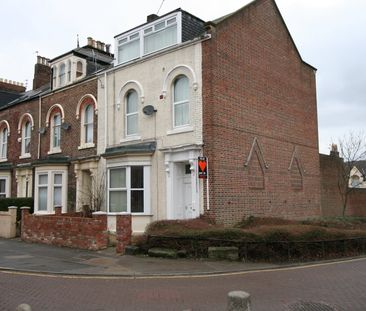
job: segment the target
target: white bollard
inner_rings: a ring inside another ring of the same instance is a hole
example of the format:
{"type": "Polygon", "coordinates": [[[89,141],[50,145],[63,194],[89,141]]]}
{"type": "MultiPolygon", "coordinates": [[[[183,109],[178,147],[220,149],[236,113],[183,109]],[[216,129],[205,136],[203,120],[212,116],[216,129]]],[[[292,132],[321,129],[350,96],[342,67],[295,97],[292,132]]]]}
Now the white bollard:
{"type": "Polygon", "coordinates": [[[247,293],[243,291],[232,291],[228,293],[228,304],[227,311],[250,311],[251,309],[250,294],[247,293]]]}
{"type": "Polygon", "coordinates": [[[16,309],[14,310],[17,311],[30,311],[32,310],[30,305],[24,303],[19,305],[18,305],[16,309]]]}

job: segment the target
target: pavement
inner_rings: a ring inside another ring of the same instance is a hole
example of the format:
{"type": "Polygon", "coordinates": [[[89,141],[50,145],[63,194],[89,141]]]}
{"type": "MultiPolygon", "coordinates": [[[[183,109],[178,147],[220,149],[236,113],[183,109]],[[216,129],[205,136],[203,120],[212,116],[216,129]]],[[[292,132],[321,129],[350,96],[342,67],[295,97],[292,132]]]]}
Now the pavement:
{"type": "Polygon", "coordinates": [[[18,238],[13,239],[0,239],[0,270],[15,271],[32,273],[53,274],[84,276],[98,276],[135,277],[160,276],[199,275],[222,274],[245,271],[250,271],[270,269],[282,267],[281,265],[262,263],[252,263],[232,261],[221,261],[190,259],[172,259],[154,258],[146,256],[138,256],[120,255],[115,252],[115,248],[110,248],[99,251],[91,251],[52,246],[41,244],[23,242],[18,238]]]}

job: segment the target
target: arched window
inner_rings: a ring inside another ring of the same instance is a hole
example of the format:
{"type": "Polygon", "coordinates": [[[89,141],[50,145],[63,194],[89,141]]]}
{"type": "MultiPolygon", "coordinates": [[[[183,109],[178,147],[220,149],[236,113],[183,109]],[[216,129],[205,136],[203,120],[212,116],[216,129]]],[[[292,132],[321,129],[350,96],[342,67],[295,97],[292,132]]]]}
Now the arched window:
{"type": "Polygon", "coordinates": [[[57,87],[56,86],[57,80],[57,68],[55,65],[53,68],[53,88],[57,87]]]}
{"type": "Polygon", "coordinates": [[[0,134],[0,159],[3,159],[1,160],[7,159],[7,151],[8,135],[8,131],[7,127],[5,127],[1,129],[0,134]]]}
{"type": "Polygon", "coordinates": [[[60,66],[59,77],[59,85],[61,86],[65,85],[65,74],[66,68],[64,67],[66,67],[64,63],[63,62],[60,66]]]}
{"type": "Polygon", "coordinates": [[[127,93],[126,98],[126,118],[125,120],[126,136],[134,135],[138,134],[138,95],[136,91],[135,90],[131,90],[127,93]]]}
{"type": "Polygon", "coordinates": [[[22,127],[22,141],[21,152],[22,156],[31,154],[30,153],[30,149],[31,135],[31,122],[29,121],[25,121],[22,127]]]}
{"type": "Polygon", "coordinates": [[[83,65],[81,61],[78,61],[77,64],[76,72],[76,76],[77,78],[82,76],[83,74],[83,65]]]}
{"type": "Polygon", "coordinates": [[[93,133],[94,125],[93,127],[94,121],[94,110],[92,105],[90,104],[86,106],[84,114],[84,142],[87,143],[93,143],[93,133]]]}
{"type": "Polygon", "coordinates": [[[68,60],[68,64],[67,69],[68,70],[67,73],[67,82],[71,82],[71,62],[72,61],[68,60]]]}
{"type": "Polygon", "coordinates": [[[174,127],[178,127],[182,126],[189,125],[190,120],[189,119],[189,79],[185,76],[181,75],[176,78],[174,82],[173,99],[173,121],[174,127]]]}
{"type": "Polygon", "coordinates": [[[61,117],[60,113],[57,113],[53,115],[51,119],[51,151],[58,151],[60,150],[61,134],[61,117]]]}

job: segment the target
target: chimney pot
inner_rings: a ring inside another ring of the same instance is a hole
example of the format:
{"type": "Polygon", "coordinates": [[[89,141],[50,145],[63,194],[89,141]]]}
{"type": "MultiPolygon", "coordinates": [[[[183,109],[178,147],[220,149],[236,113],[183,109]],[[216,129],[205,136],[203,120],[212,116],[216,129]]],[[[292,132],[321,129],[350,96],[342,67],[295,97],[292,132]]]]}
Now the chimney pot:
{"type": "Polygon", "coordinates": [[[104,51],[105,51],[105,43],[103,42],[101,42],[101,50],[104,51]]]}
{"type": "Polygon", "coordinates": [[[98,40],[96,43],[97,43],[97,49],[99,49],[100,51],[101,47],[101,41],[98,40]]]}
{"type": "Polygon", "coordinates": [[[88,46],[92,46],[93,45],[93,41],[92,37],[88,37],[87,40],[87,44],[88,46]]]}
{"type": "Polygon", "coordinates": [[[147,16],[147,21],[148,23],[153,21],[159,18],[159,16],[155,14],[151,14],[147,16]]]}
{"type": "Polygon", "coordinates": [[[106,53],[110,53],[110,48],[111,44],[107,44],[105,45],[106,49],[106,53]]]}

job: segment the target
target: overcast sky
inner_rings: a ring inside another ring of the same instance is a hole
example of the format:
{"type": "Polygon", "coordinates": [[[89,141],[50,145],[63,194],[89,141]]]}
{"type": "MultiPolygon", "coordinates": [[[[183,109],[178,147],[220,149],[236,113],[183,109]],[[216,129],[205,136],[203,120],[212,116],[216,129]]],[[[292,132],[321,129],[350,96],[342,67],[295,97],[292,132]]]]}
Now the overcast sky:
{"type": "MultiPolygon", "coordinates": [[[[366,117],[366,28],[366,0],[276,0],[277,4],[304,61],[317,68],[317,86],[319,133],[319,145],[321,153],[329,153],[329,144],[350,131],[363,131],[366,117]]],[[[28,90],[32,84],[34,66],[36,59],[36,50],[42,57],[53,58],[76,47],[78,33],[81,45],[85,45],[87,36],[113,45],[113,36],[145,22],[147,15],[157,12],[163,0],[108,0],[104,1],[88,0],[0,0],[0,31],[1,35],[0,54],[0,77],[21,82],[28,81],[28,90]]],[[[206,21],[212,20],[236,10],[251,1],[245,0],[165,0],[158,15],[166,13],[179,7],[206,21]]]]}

